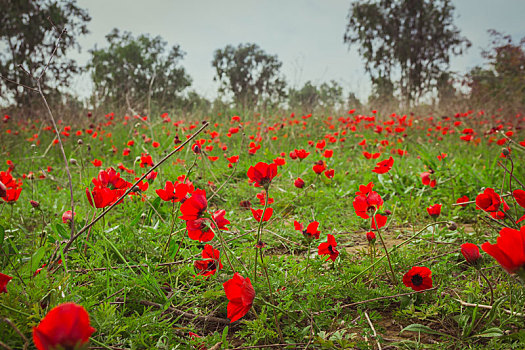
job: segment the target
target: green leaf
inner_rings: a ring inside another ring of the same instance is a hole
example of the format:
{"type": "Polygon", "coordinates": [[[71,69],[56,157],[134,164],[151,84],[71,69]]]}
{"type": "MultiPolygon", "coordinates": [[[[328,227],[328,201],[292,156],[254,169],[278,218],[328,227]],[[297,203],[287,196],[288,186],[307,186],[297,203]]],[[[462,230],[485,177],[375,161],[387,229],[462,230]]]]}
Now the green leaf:
{"type": "Polygon", "coordinates": [[[484,330],[484,331],[473,336],[474,337],[488,337],[486,338],[493,337],[499,337],[504,335],[504,333],[500,328],[494,327],[484,330]]]}
{"type": "Polygon", "coordinates": [[[40,263],[45,253],[45,247],[43,246],[41,247],[39,247],[33,254],[31,260],[31,273],[34,273],[38,268],[40,265],[40,263]]]}
{"type": "Polygon", "coordinates": [[[419,332],[423,333],[430,334],[445,336],[450,337],[447,334],[432,330],[430,327],[420,324],[412,324],[402,329],[400,333],[402,333],[406,331],[419,332]]]}
{"type": "Polygon", "coordinates": [[[70,237],[70,236],[63,225],[61,224],[56,224],[52,226],[54,232],[58,234],[60,236],[65,239],[69,239],[70,237]]]}
{"type": "Polygon", "coordinates": [[[0,226],[0,249],[2,249],[4,240],[5,238],[5,230],[3,226],[1,224],[0,226]]]}

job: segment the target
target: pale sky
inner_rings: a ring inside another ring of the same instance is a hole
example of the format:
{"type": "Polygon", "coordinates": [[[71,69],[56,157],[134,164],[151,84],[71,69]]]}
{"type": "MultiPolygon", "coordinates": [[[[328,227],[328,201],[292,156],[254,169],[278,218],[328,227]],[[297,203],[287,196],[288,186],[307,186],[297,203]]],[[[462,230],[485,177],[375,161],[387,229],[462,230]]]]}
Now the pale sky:
{"type": "MultiPolygon", "coordinates": [[[[170,45],[179,44],[186,55],[181,62],[193,80],[191,88],[210,99],[217,95],[217,86],[213,81],[214,71],[210,65],[214,51],[229,44],[236,46],[240,43],[256,43],[269,54],[276,54],[283,63],[281,71],[289,86],[301,87],[308,79],[315,84],[335,80],[343,86],[346,93],[351,91],[364,101],[370,92],[370,81],[364,70],[364,63],[357,53],[357,46],[349,50],[343,41],[350,1],[331,0],[150,0],[78,0],[78,5],[88,10],[92,19],[88,26],[91,33],[78,39],[83,49],[81,53],[70,53],[81,64],[87,63],[89,56],[88,50],[96,46],[100,48],[108,46],[105,37],[115,26],[121,31],[130,31],[135,36],[144,33],[154,36],[159,35],[170,45]]],[[[525,11],[525,0],[455,0],[455,23],[466,37],[472,42],[472,46],[464,56],[451,58],[452,71],[463,73],[474,66],[484,63],[479,52],[491,43],[486,30],[492,28],[511,35],[516,43],[525,35],[525,26],[523,18],[525,11]]],[[[91,88],[89,77],[85,77],[74,82],[73,90],[83,96],[87,96],[91,88]]]]}

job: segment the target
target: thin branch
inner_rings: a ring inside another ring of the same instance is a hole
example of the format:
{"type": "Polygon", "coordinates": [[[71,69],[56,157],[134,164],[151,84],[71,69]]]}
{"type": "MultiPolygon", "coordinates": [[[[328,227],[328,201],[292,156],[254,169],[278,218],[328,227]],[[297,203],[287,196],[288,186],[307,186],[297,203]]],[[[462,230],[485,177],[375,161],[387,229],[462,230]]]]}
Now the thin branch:
{"type": "MultiPolygon", "coordinates": [[[[212,316],[201,316],[186,312],[175,308],[171,306],[165,309],[165,310],[176,314],[185,318],[198,320],[204,322],[211,322],[226,325],[230,324],[229,320],[212,316]]],[[[138,303],[145,306],[149,306],[161,309],[164,309],[164,306],[160,304],[145,300],[142,300],[138,303]]],[[[125,300],[119,297],[118,301],[122,302],[125,300]]],[[[126,300],[126,302],[130,302],[130,300],[126,300]]]]}
{"type": "Polygon", "coordinates": [[[424,290],[405,293],[393,295],[391,296],[385,296],[366,300],[352,303],[339,306],[331,309],[316,312],[312,313],[316,315],[337,310],[358,305],[365,304],[371,302],[382,300],[392,299],[400,297],[432,291],[437,289],[438,287],[437,286],[432,288],[424,290]]]}
{"type": "Polygon", "coordinates": [[[17,85],[25,88],[26,89],[37,92],[40,91],[37,88],[31,87],[28,86],[10,79],[5,77],[1,75],[0,74],[0,78],[4,79],[6,81],[17,85]]]}
{"type": "MultiPolygon", "coordinates": [[[[460,303],[461,305],[471,307],[476,307],[483,309],[491,309],[494,307],[489,305],[479,304],[469,303],[462,300],[453,298],[453,300],[454,300],[460,303]]],[[[521,317],[525,316],[524,315],[523,313],[512,312],[512,311],[506,309],[502,309],[502,311],[510,315],[521,317]]]]}

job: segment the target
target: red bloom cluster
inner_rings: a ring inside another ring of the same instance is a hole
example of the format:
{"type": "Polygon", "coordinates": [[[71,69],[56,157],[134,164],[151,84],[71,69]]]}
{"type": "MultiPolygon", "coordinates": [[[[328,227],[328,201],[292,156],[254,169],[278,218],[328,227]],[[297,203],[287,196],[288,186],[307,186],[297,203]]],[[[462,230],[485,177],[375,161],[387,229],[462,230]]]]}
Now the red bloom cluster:
{"type": "Polygon", "coordinates": [[[9,168],[7,172],[1,171],[0,174],[0,198],[7,202],[13,202],[17,201],[19,197],[22,190],[22,181],[14,178],[11,173],[11,168],[9,168]]]}
{"type": "Polygon", "coordinates": [[[120,177],[120,173],[118,173],[111,167],[106,170],[100,171],[97,178],[91,179],[94,186],[93,190],[89,191],[89,188],[86,188],[86,192],[87,198],[91,206],[98,208],[104,208],[113,204],[119,199],[132,184],[126,181],[120,177]]]}
{"type": "Polygon", "coordinates": [[[370,215],[372,215],[382,206],[384,202],[380,195],[376,192],[371,190],[374,185],[371,181],[368,185],[360,185],[353,202],[353,206],[356,213],[359,217],[366,219],[370,218],[370,215]]]}
{"type": "Polygon", "coordinates": [[[208,204],[205,190],[197,189],[192,192],[190,197],[184,200],[180,208],[182,214],[179,218],[186,221],[186,226],[189,238],[201,242],[206,242],[211,241],[214,237],[214,229],[228,230],[226,226],[231,223],[225,218],[225,210],[219,210],[211,215],[206,212],[208,204]]]}
{"type": "Polygon", "coordinates": [[[33,327],[33,339],[36,346],[39,350],[66,349],[75,349],[81,347],[88,342],[91,335],[95,332],[94,328],[90,326],[89,314],[82,306],[72,303],[64,303],[52,309],[42,320],[37,327],[33,327]]]}
{"type": "Polygon", "coordinates": [[[431,179],[431,173],[429,172],[424,172],[420,174],[423,185],[428,186],[432,187],[433,189],[436,185],[436,181],[435,179],[431,179]]]}

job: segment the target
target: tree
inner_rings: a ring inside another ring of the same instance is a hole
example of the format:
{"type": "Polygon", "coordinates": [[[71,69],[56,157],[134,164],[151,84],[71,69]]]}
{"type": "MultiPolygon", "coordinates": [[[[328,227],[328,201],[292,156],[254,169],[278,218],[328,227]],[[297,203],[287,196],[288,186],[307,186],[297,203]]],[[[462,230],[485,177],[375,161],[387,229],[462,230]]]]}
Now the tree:
{"type": "Polygon", "coordinates": [[[521,39],[519,43],[514,43],[511,36],[500,33],[494,30],[489,30],[489,33],[492,37],[492,47],[482,52],[482,56],[487,59],[489,65],[487,68],[475,67],[468,73],[471,100],[480,101],[486,101],[488,97],[509,103],[516,102],[525,105],[525,37],[521,39]]]}
{"type": "Polygon", "coordinates": [[[120,33],[116,28],[105,37],[109,43],[109,48],[91,50],[91,61],[88,66],[91,71],[96,93],[102,103],[111,103],[117,106],[127,104],[139,109],[147,109],[151,114],[151,103],[162,109],[175,106],[180,102],[182,91],[191,84],[191,79],[183,67],[178,65],[185,54],[178,45],[174,45],[166,55],[167,43],[158,36],[152,38],[147,35],[140,35],[135,39],[130,32],[120,33]]]}
{"type": "Polygon", "coordinates": [[[392,81],[393,75],[399,75],[398,83],[402,97],[407,103],[416,102],[424,93],[433,89],[440,74],[448,68],[451,54],[459,55],[471,45],[469,41],[460,35],[460,30],[452,23],[454,7],[449,0],[368,0],[367,2],[355,1],[351,5],[348,17],[348,23],[344,38],[344,42],[350,46],[360,44],[359,52],[365,61],[365,69],[370,75],[373,81],[377,79],[392,81]]]}
{"type": "Polygon", "coordinates": [[[212,65],[216,71],[216,75],[213,80],[220,82],[220,93],[229,92],[233,94],[234,103],[244,108],[249,107],[255,107],[262,102],[265,108],[270,103],[277,103],[281,98],[285,96],[285,81],[280,75],[280,69],[283,63],[278,60],[277,55],[269,55],[256,44],[241,44],[236,47],[229,45],[222,49],[216,50],[212,61],[212,65]]]}
{"type": "Polygon", "coordinates": [[[295,108],[301,108],[305,113],[311,113],[315,109],[319,102],[319,93],[317,87],[310,82],[312,81],[307,81],[301,89],[290,88],[288,93],[289,99],[289,103],[290,107],[295,108]]]}
{"type": "Polygon", "coordinates": [[[293,108],[299,107],[305,112],[309,113],[313,112],[315,108],[320,107],[327,109],[335,109],[339,107],[343,104],[343,89],[336,81],[332,80],[328,83],[323,83],[319,86],[312,85],[311,81],[307,81],[301,89],[290,88],[288,93],[289,97],[289,105],[293,108]]]}
{"type": "Polygon", "coordinates": [[[56,43],[58,48],[53,59],[41,81],[43,91],[47,94],[57,92],[58,85],[64,87],[70,84],[72,75],[78,73],[80,69],[74,60],[64,58],[70,48],[80,48],[78,44],[78,37],[88,33],[87,24],[91,19],[86,10],[77,7],[75,0],[53,1],[49,0],[0,0],[0,48],[0,75],[5,78],[0,81],[0,96],[6,100],[12,98],[17,105],[29,105],[31,97],[19,88],[18,84],[33,86],[33,80],[19,66],[35,76],[39,76],[51,57],[56,43]],[[60,41],[56,40],[63,28],[67,29],[60,41]]]}

